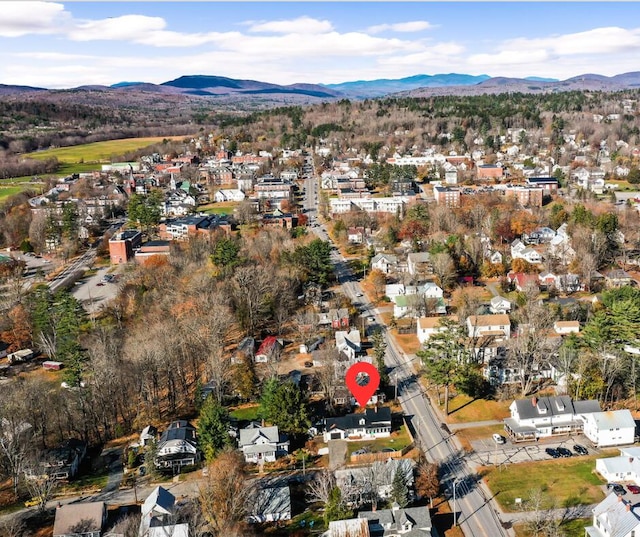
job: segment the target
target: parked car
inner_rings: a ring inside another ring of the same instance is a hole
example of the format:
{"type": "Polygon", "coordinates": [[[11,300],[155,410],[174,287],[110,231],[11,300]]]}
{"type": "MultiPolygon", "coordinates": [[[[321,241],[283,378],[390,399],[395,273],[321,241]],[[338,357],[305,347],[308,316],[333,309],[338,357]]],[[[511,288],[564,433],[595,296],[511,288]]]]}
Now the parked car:
{"type": "Polygon", "coordinates": [[[561,457],[571,457],[572,455],[571,451],[568,449],[564,447],[559,447],[556,449],[559,454],[560,454],[561,457]]]}
{"type": "Polygon", "coordinates": [[[621,496],[625,495],[626,492],[623,486],[619,484],[613,483],[608,483],[607,485],[607,489],[613,491],[617,496],[621,496]]]}
{"type": "Polygon", "coordinates": [[[506,443],[506,438],[503,436],[497,433],[493,433],[492,437],[495,443],[501,445],[506,443]]]}
{"type": "Polygon", "coordinates": [[[34,497],[26,501],[25,502],[25,507],[32,507],[40,505],[42,501],[40,496],[36,497],[34,497]]]}
{"type": "Polygon", "coordinates": [[[553,448],[546,448],[545,451],[548,455],[555,459],[555,458],[559,458],[561,456],[557,449],[553,448]]]}
{"type": "Polygon", "coordinates": [[[582,455],[586,455],[589,453],[588,452],[587,448],[579,444],[575,444],[573,447],[574,450],[577,454],[582,455]]]}
{"type": "Polygon", "coordinates": [[[640,486],[639,486],[632,484],[628,484],[627,487],[628,491],[633,494],[639,494],[640,492],[640,486]]]}

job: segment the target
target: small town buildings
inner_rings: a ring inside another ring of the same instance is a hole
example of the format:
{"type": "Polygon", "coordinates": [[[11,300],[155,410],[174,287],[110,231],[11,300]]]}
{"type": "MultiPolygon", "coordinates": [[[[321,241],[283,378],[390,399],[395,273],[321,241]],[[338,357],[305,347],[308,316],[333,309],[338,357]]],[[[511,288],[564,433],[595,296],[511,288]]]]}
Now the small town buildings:
{"type": "Polygon", "coordinates": [[[407,270],[412,276],[428,274],[432,273],[431,256],[428,252],[412,252],[407,255],[407,270]]]}
{"type": "Polygon", "coordinates": [[[595,400],[573,401],[568,395],[556,396],[534,397],[530,399],[514,400],[510,406],[511,417],[504,420],[505,430],[513,441],[533,440],[539,438],[583,431],[584,415],[600,411],[599,402],[595,400]]]}
{"type": "Polygon", "coordinates": [[[171,423],[167,429],[162,434],[158,442],[155,464],[158,468],[167,469],[179,472],[182,466],[191,465],[196,464],[200,459],[200,452],[198,448],[196,436],[196,429],[187,420],[178,420],[171,423]]]}
{"type": "Polygon", "coordinates": [[[163,487],[157,486],[145,500],[141,508],[141,519],[138,533],[139,537],[189,537],[189,526],[187,523],[175,524],[175,517],[176,511],[175,500],[175,496],[163,487]]]}
{"type": "Polygon", "coordinates": [[[433,186],[433,192],[436,203],[450,208],[458,208],[461,204],[461,197],[462,193],[461,189],[457,187],[441,186],[433,186]]]}
{"type": "Polygon", "coordinates": [[[444,317],[440,316],[426,317],[419,317],[417,323],[417,336],[420,343],[424,345],[435,333],[445,331],[446,327],[442,323],[443,320],[447,319],[457,323],[459,319],[455,316],[444,317]]]}
{"type": "Polygon", "coordinates": [[[411,459],[395,459],[389,458],[383,461],[374,461],[371,465],[352,468],[339,469],[335,471],[336,485],[342,490],[342,498],[350,505],[361,505],[362,499],[369,498],[374,491],[378,498],[384,500],[391,497],[393,480],[398,471],[402,475],[408,488],[412,491],[414,484],[414,472],[415,462],[411,459]]]}
{"type": "Polygon", "coordinates": [[[40,476],[45,475],[56,480],[63,481],[67,481],[75,477],[78,473],[81,462],[85,458],[87,450],[87,443],[78,439],[68,439],[59,447],[47,450],[43,463],[37,467],[30,467],[25,470],[25,475],[27,479],[38,479],[40,476]]]}
{"type": "Polygon", "coordinates": [[[336,349],[347,357],[350,361],[354,361],[356,357],[361,351],[361,340],[360,331],[356,329],[353,329],[349,331],[336,331],[335,335],[336,345],[336,349]]]}
{"type": "Polygon", "coordinates": [[[57,508],[55,512],[55,518],[53,530],[53,537],[101,537],[103,529],[107,520],[107,510],[105,502],[88,502],[86,503],[71,503],[63,505],[57,508]]]}
{"type": "Polygon", "coordinates": [[[141,245],[135,252],[134,259],[137,264],[145,265],[151,258],[157,258],[157,256],[163,256],[165,257],[170,255],[171,243],[167,240],[151,240],[141,245]]]}
{"type": "Polygon", "coordinates": [[[609,482],[618,483],[624,482],[636,484],[640,483],[640,447],[626,447],[620,449],[620,456],[601,458],[596,459],[596,471],[605,479],[609,482]]]}
{"type": "Polygon", "coordinates": [[[323,436],[325,442],[336,439],[355,440],[364,440],[387,437],[391,435],[391,409],[386,407],[367,408],[364,413],[360,413],[348,414],[342,417],[328,418],[324,418],[324,431],[323,436]]]}
{"type": "Polygon", "coordinates": [[[612,492],[601,502],[593,509],[593,520],[592,525],[585,528],[585,537],[634,537],[640,535],[640,505],[634,505],[630,502],[612,492]]]}
{"type": "Polygon", "coordinates": [[[277,359],[279,351],[282,349],[282,345],[280,341],[274,336],[267,336],[262,342],[257,351],[255,355],[255,362],[260,363],[265,363],[277,359]]]}
{"type": "Polygon", "coordinates": [[[142,233],[136,230],[126,230],[115,234],[109,240],[109,251],[111,264],[122,264],[133,260],[135,250],[141,246],[142,242],[142,233]]]}
{"type": "Polygon", "coordinates": [[[292,515],[290,486],[286,485],[274,486],[259,486],[252,495],[249,504],[249,513],[247,519],[249,523],[260,523],[285,521],[290,520],[292,515]]]}
{"type": "Polygon", "coordinates": [[[349,312],[347,308],[338,308],[336,309],[330,309],[328,313],[328,319],[333,329],[338,329],[342,328],[349,327],[350,323],[349,312]]]}
{"type": "Polygon", "coordinates": [[[559,335],[567,335],[573,333],[580,333],[580,325],[579,321],[555,321],[554,328],[555,332],[559,335]]]}
{"type": "Polygon", "coordinates": [[[384,273],[387,274],[394,271],[398,264],[397,256],[390,254],[380,253],[382,254],[376,254],[371,260],[371,268],[379,270],[384,273]]]}
{"type": "Polygon", "coordinates": [[[395,503],[392,509],[384,509],[373,511],[360,511],[357,518],[368,520],[370,535],[385,537],[437,537],[437,533],[431,521],[429,507],[427,506],[408,508],[401,508],[395,503]]]}
{"type": "Polygon", "coordinates": [[[498,340],[509,339],[511,331],[510,320],[508,314],[494,314],[490,315],[472,315],[467,318],[466,323],[468,333],[468,337],[474,339],[486,337],[491,337],[498,340]]]}
{"type": "Polygon", "coordinates": [[[490,301],[489,310],[494,314],[506,314],[510,312],[512,306],[509,300],[501,296],[494,296],[490,301]]]}
{"type": "Polygon", "coordinates": [[[238,445],[244,456],[246,461],[250,463],[273,462],[278,458],[288,454],[289,444],[288,438],[284,433],[280,433],[277,426],[269,427],[247,427],[239,431],[238,445]]]}
{"type": "Polygon", "coordinates": [[[142,429],[140,436],[140,445],[146,446],[156,441],[157,433],[157,428],[152,425],[147,425],[142,429]]]}
{"type": "Polygon", "coordinates": [[[622,409],[613,411],[585,413],[582,417],[583,424],[583,432],[588,439],[597,447],[605,447],[632,444],[634,443],[636,426],[633,417],[628,409],[622,409]]]}

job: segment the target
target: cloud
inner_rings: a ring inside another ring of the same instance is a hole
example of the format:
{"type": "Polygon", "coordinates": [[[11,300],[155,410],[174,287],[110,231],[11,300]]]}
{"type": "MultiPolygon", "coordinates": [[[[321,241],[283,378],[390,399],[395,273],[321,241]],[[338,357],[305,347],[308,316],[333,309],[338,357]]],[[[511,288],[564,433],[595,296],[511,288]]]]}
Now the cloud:
{"type": "Polygon", "coordinates": [[[376,25],[372,26],[367,29],[367,33],[379,33],[387,31],[406,33],[417,32],[434,28],[432,24],[427,21],[410,21],[408,22],[376,25]]]}
{"type": "Polygon", "coordinates": [[[500,67],[505,66],[518,65],[527,65],[533,63],[546,61],[550,59],[550,54],[547,50],[541,49],[536,50],[512,50],[502,51],[496,54],[481,54],[473,55],[468,58],[469,65],[491,65],[500,67]]]}
{"type": "Polygon", "coordinates": [[[38,1],[18,1],[14,2],[3,2],[0,6],[1,13],[0,18],[0,37],[20,37],[24,35],[33,34],[54,33],[59,32],[66,21],[71,18],[70,13],[64,10],[64,6],[58,3],[38,1]]]}
{"type": "Polygon", "coordinates": [[[74,28],[68,32],[67,36],[71,39],[75,41],[114,40],[123,40],[134,41],[147,33],[161,31],[166,27],[166,22],[163,18],[157,17],[151,17],[143,15],[125,15],[123,16],[99,20],[94,20],[81,22],[77,22],[74,28]]]}
{"type": "Polygon", "coordinates": [[[316,34],[329,32],[333,30],[333,26],[329,20],[320,20],[304,16],[291,20],[286,20],[270,21],[255,23],[257,22],[250,23],[249,31],[255,33],[268,33],[291,34],[316,34]]]}

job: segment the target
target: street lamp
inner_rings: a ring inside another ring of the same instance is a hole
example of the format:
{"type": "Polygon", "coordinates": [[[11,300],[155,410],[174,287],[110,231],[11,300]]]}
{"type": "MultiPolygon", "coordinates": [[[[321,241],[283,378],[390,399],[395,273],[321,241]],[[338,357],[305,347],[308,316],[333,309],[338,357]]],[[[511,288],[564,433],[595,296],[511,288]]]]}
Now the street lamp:
{"type": "Polygon", "coordinates": [[[453,527],[457,526],[457,517],[456,498],[456,489],[459,478],[455,478],[453,484],[453,527]]]}

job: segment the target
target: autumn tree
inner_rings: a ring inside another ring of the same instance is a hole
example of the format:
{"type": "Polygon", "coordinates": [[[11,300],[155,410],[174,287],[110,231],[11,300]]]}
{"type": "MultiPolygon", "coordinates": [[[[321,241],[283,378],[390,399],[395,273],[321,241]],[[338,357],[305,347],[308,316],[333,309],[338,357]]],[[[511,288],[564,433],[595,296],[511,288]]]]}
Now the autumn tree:
{"type": "Polygon", "coordinates": [[[216,537],[240,537],[244,534],[245,522],[248,511],[248,500],[251,494],[251,490],[246,481],[245,463],[242,454],[233,450],[228,450],[223,452],[207,466],[207,475],[199,487],[198,498],[198,504],[203,515],[216,537]]]}
{"type": "Polygon", "coordinates": [[[428,462],[426,459],[422,458],[419,462],[416,471],[415,489],[419,496],[429,498],[431,504],[433,503],[433,499],[438,495],[440,487],[439,468],[437,464],[428,462]]]}

